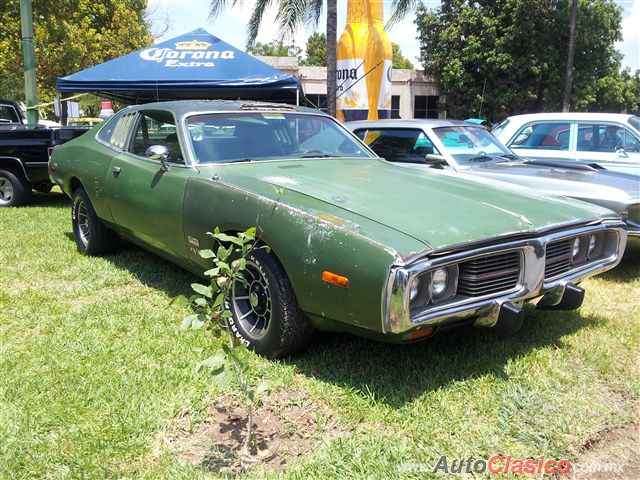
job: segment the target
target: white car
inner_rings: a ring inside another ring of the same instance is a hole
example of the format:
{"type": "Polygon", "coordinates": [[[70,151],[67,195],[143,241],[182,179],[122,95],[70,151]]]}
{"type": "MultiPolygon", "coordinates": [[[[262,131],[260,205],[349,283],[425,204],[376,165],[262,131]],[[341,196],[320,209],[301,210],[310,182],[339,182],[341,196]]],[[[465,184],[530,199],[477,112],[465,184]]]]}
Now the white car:
{"type": "Polygon", "coordinates": [[[531,158],[542,159],[574,160],[590,164],[597,164],[609,170],[640,175],[640,117],[634,115],[601,113],[540,113],[534,114],[511,116],[493,128],[492,133],[518,155],[531,158]]]}

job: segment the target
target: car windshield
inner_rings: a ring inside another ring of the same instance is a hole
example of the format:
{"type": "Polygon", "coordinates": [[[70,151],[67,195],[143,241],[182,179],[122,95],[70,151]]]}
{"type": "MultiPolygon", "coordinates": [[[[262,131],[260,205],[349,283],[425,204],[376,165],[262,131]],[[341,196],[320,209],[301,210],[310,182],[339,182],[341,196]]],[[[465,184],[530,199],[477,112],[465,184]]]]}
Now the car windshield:
{"type": "Polygon", "coordinates": [[[315,115],[281,112],[245,112],[227,113],[193,115],[187,119],[189,137],[197,163],[220,163],[256,161],[276,159],[350,157],[370,158],[374,156],[341,126],[328,117],[315,115]]]}
{"type": "Polygon", "coordinates": [[[449,126],[434,128],[433,130],[436,136],[440,139],[446,150],[454,159],[460,165],[468,165],[478,162],[483,162],[495,160],[503,160],[513,155],[511,151],[503,145],[489,132],[486,129],[472,126],[449,126]]]}

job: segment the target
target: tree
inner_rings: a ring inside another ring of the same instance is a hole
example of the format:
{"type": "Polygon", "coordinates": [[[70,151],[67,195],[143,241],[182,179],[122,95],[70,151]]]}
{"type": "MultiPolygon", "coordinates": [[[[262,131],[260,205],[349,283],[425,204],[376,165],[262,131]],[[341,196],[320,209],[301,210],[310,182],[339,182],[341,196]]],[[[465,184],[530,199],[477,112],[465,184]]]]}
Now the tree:
{"type": "Polygon", "coordinates": [[[301,50],[300,48],[294,45],[286,45],[281,41],[274,40],[267,44],[261,43],[259,42],[254,45],[247,48],[247,52],[254,55],[265,56],[290,57],[299,57],[301,50]]]}
{"type": "Polygon", "coordinates": [[[413,69],[414,67],[411,61],[403,55],[399,45],[393,42],[392,43],[393,54],[392,65],[393,69],[413,69]]]}
{"type": "MultiPolygon", "coordinates": [[[[292,35],[300,25],[317,25],[325,0],[279,0],[276,19],[283,35],[292,35]]],[[[327,109],[329,114],[335,116],[336,72],[337,24],[337,0],[326,0],[327,16],[326,24],[327,80],[327,109]]],[[[273,2],[272,0],[257,0],[247,25],[248,33],[247,47],[254,44],[264,15],[273,2]]],[[[419,2],[418,0],[393,0],[393,13],[389,25],[401,18],[419,2]]],[[[233,7],[240,0],[210,0],[211,4],[210,17],[215,19],[230,3],[233,7]]]]}
{"type": "MultiPolygon", "coordinates": [[[[33,0],[34,34],[39,102],[50,102],[56,91],[56,79],[125,54],[151,44],[153,39],[149,34],[149,26],[145,18],[146,0],[113,0],[109,2],[96,2],[89,0],[63,0],[55,2],[44,0],[33,0]]],[[[3,78],[0,82],[0,97],[18,98],[23,95],[23,81],[19,5],[19,0],[0,0],[0,70],[3,78]]]]}
{"type": "Polygon", "coordinates": [[[320,66],[327,67],[327,39],[326,34],[315,32],[307,40],[305,51],[305,58],[300,61],[300,65],[309,66],[320,66]]]}
{"type": "MultiPolygon", "coordinates": [[[[483,114],[493,120],[504,113],[514,114],[538,111],[561,110],[567,49],[559,46],[568,45],[569,35],[570,2],[551,2],[544,0],[497,0],[493,2],[465,2],[458,0],[444,0],[437,10],[428,10],[422,6],[418,7],[416,22],[421,44],[421,61],[426,73],[436,78],[446,99],[446,106],[449,116],[465,118],[478,115],[481,104],[483,114]]],[[[576,41],[571,102],[574,109],[581,110],[592,108],[597,103],[597,94],[606,78],[619,75],[621,55],[614,49],[614,42],[621,39],[621,10],[612,0],[578,0],[578,15],[580,19],[576,41]]]]}

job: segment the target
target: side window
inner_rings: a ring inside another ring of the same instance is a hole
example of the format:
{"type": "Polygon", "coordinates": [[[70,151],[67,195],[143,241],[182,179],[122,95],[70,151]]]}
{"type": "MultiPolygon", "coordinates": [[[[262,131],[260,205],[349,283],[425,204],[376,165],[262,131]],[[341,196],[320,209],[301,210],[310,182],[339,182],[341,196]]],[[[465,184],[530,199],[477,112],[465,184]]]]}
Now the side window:
{"type": "Polygon", "coordinates": [[[438,154],[440,153],[423,131],[419,129],[362,129],[354,132],[358,137],[381,157],[389,161],[419,162],[422,163],[428,154],[438,154]]]}
{"type": "Polygon", "coordinates": [[[20,123],[20,119],[19,119],[15,110],[13,106],[9,105],[0,105],[0,123],[20,123]]]}
{"type": "Polygon", "coordinates": [[[600,126],[597,124],[583,123],[578,123],[578,128],[577,151],[598,151],[599,147],[600,130],[600,126]]]}
{"type": "Polygon", "coordinates": [[[149,147],[156,145],[166,146],[169,152],[168,162],[172,163],[185,164],[178,138],[175,121],[171,113],[164,111],[141,111],[139,116],[134,134],[129,151],[134,154],[146,158],[146,152],[149,147]]]}
{"type": "Polygon", "coordinates": [[[616,148],[624,147],[624,136],[625,132],[622,127],[615,125],[600,125],[599,130],[599,142],[597,151],[606,152],[615,152],[616,148]]]}
{"type": "Polygon", "coordinates": [[[513,150],[523,149],[554,150],[567,150],[569,146],[570,128],[570,123],[566,122],[542,122],[527,125],[519,131],[509,146],[513,150]]]}

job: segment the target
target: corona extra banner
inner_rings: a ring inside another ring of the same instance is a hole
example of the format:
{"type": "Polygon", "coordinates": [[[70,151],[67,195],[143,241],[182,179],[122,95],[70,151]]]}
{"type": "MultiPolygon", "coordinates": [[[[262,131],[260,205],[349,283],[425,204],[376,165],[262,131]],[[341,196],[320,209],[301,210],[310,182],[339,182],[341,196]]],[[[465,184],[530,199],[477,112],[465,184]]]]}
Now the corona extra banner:
{"type": "Polygon", "coordinates": [[[348,0],[347,23],[338,43],[337,52],[336,79],[337,115],[340,120],[345,121],[386,118],[390,118],[391,103],[392,45],[383,23],[383,0],[348,0]]]}

